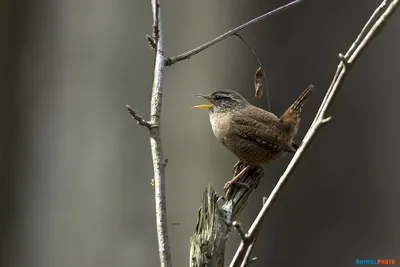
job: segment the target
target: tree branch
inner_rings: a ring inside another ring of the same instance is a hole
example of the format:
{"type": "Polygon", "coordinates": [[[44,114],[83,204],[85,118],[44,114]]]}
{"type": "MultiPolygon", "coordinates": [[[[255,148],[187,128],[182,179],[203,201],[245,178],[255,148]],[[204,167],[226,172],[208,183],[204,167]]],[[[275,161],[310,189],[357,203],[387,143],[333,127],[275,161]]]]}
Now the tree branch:
{"type": "MultiPolygon", "coordinates": [[[[214,189],[208,186],[203,194],[203,198],[202,205],[199,211],[196,230],[190,240],[190,267],[197,267],[208,266],[217,267],[224,267],[225,244],[232,227],[232,226],[239,227],[239,224],[233,220],[238,217],[240,213],[247,205],[249,196],[257,187],[261,179],[265,175],[261,167],[250,168],[239,180],[237,184],[233,184],[226,192],[224,197],[219,198],[214,189]],[[218,201],[222,198],[226,201],[221,208],[218,205],[218,201]],[[248,185],[246,186],[241,186],[240,183],[248,185]]],[[[241,164],[235,172],[235,175],[244,169],[245,165],[241,164]]]]}
{"type": "Polygon", "coordinates": [[[151,117],[150,121],[152,126],[156,126],[150,129],[150,138],[151,150],[153,161],[155,188],[156,220],[160,261],[161,263],[161,267],[171,267],[172,265],[168,235],[167,218],[166,198],[165,179],[165,170],[166,164],[163,155],[160,132],[160,123],[162,103],[162,91],[164,68],[165,63],[164,59],[163,44],[163,37],[161,13],[159,0],[151,0],[153,16],[153,38],[155,42],[156,55],[155,62],[152,93],[151,102],[151,117]]]}
{"type": "Polygon", "coordinates": [[[144,126],[150,129],[151,127],[151,123],[148,121],[144,120],[142,116],[136,111],[132,109],[129,105],[126,105],[126,107],[128,111],[131,115],[137,122],[138,125],[144,126]]]}
{"type": "Polygon", "coordinates": [[[252,242],[244,242],[242,241],[229,267],[235,267],[239,266],[243,267],[249,264],[249,258],[255,243],[263,219],[272,206],[278,195],[282,190],[287,182],[291,173],[295,170],[306,150],[315,138],[319,129],[329,121],[331,117],[325,118],[325,114],[333,102],[333,100],[339,90],[339,87],[343,81],[346,74],[366,47],[375,36],[398,6],[398,0],[393,0],[382,15],[376,20],[378,13],[387,5],[387,1],[385,0],[376,10],[368,21],[355,41],[345,55],[341,57],[336,73],[317,114],[302,143],[292,159],[288,166],[271,193],[262,208],[249,230],[246,236],[252,242]],[[376,21],[366,34],[365,33],[375,19],[376,21]]]}
{"type": "Polygon", "coordinates": [[[231,36],[237,33],[241,30],[246,28],[263,20],[292,6],[301,2],[303,0],[295,0],[286,5],[280,7],[264,14],[245,23],[217,37],[212,40],[201,45],[187,52],[170,58],[166,58],[166,66],[170,66],[178,62],[189,58],[210,47],[231,36]]]}
{"type": "Polygon", "coordinates": [[[172,267],[168,235],[166,202],[165,175],[166,160],[164,158],[162,148],[160,132],[160,123],[162,103],[162,91],[164,70],[165,62],[163,48],[163,36],[161,14],[160,4],[159,0],[151,0],[153,17],[153,38],[147,38],[151,47],[156,50],[153,82],[150,113],[151,117],[150,122],[145,120],[135,111],[128,106],[127,108],[131,115],[137,120],[138,124],[145,126],[149,129],[151,149],[153,162],[155,195],[156,213],[156,221],[158,241],[160,262],[162,267],[172,267]]]}

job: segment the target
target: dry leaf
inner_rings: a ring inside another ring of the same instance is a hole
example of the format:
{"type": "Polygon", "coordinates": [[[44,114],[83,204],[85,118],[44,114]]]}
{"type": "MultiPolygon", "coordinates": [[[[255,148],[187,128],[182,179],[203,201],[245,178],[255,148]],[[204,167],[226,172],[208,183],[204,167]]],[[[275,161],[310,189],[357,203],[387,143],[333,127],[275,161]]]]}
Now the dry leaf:
{"type": "Polygon", "coordinates": [[[262,67],[260,67],[256,70],[255,77],[255,98],[258,99],[262,97],[263,93],[263,71],[262,67]]]}

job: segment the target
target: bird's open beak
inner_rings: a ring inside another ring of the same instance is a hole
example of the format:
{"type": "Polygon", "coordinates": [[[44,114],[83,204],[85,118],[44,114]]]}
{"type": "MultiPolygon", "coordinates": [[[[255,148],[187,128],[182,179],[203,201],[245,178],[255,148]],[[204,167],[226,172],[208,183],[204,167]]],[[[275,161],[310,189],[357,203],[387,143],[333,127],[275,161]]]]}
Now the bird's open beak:
{"type": "MultiPolygon", "coordinates": [[[[207,109],[213,106],[213,104],[203,104],[199,105],[193,106],[193,108],[202,108],[207,109]]],[[[194,96],[201,97],[207,99],[211,98],[208,96],[210,95],[197,94],[194,96]]]]}
{"type": "Polygon", "coordinates": [[[211,107],[214,105],[210,104],[203,104],[199,105],[193,106],[193,108],[202,108],[206,109],[211,107]]]}

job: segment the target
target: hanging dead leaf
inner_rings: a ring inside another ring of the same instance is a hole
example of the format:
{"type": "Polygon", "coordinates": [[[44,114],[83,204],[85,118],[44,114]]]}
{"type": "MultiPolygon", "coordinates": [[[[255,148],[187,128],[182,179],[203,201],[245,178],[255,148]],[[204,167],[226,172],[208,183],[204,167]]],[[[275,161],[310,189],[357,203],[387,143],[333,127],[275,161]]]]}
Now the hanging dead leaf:
{"type": "Polygon", "coordinates": [[[263,71],[262,67],[260,67],[256,70],[255,75],[255,98],[258,99],[262,97],[263,93],[263,71]]]}

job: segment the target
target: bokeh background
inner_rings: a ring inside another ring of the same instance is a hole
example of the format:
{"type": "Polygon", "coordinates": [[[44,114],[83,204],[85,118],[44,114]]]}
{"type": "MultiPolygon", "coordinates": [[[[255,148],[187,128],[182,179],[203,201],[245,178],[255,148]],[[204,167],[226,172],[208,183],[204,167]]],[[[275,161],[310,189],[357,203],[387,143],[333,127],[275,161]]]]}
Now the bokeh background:
{"type": "MultiPolygon", "coordinates": [[[[144,37],[152,31],[150,1],[128,0],[63,0],[2,0],[0,4],[0,163],[0,217],[1,265],[11,267],[95,267],[159,266],[155,225],[154,190],[149,184],[153,174],[147,130],[137,126],[124,108],[127,103],[148,117],[152,81],[153,55],[144,37]]],[[[349,74],[329,114],[333,116],[333,121],[321,131],[266,220],[254,254],[259,259],[255,266],[354,266],[356,258],[365,259],[388,258],[400,261],[399,198],[400,180],[399,157],[400,41],[400,11],[396,12],[381,34],[368,48],[349,74]]],[[[213,136],[206,111],[190,109],[201,101],[192,94],[209,93],[222,88],[237,90],[256,105],[266,108],[267,99],[253,100],[253,75],[258,65],[252,55],[237,38],[232,37],[186,61],[178,63],[165,71],[162,135],[164,152],[169,161],[166,171],[169,233],[174,267],[188,266],[189,238],[194,230],[203,189],[210,183],[221,191],[224,182],[231,178],[231,169],[236,160],[213,136]]],[[[309,0],[240,33],[256,51],[266,68],[272,111],[280,115],[311,82],[315,85],[315,92],[305,107],[298,142],[304,136],[333,77],[338,62],[337,53],[346,51],[380,1],[309,0]]],[[[205,0],[201,1],[170,0],[161,2],[163,19],[166,57],[182,53],[250,19],[288,2],[284,1],[205,0]]],[[[240,219],[247,229],[260,209],[262,196],[268,195],[289,161],[284,159],[265,167],[266,176],[240,219]]],[[[232,256],[240,240],[234,232],[228,242],[227,259],[232,256]]]]}

